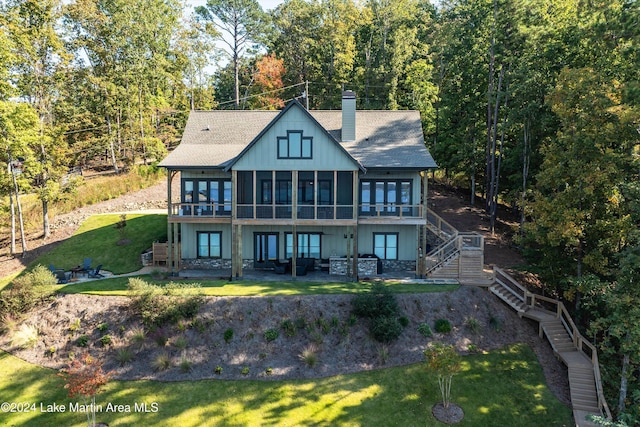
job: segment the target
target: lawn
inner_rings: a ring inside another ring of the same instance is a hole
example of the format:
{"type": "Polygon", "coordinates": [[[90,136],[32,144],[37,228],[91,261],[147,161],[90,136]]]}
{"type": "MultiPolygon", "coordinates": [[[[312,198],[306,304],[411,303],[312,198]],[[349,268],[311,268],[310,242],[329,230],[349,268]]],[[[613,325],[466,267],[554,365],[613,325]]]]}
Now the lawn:
{"type": "MultiPolygon", "coordinates": [[[[210,380],[165,383],[152,381],[111,381],[96,401],[103,407],[96,420],[108,423],[111,427],[137,425],[153,426],[178,425],[182,427],[197,426],[336,426],[444,426],[432,417],[430,410],[440,397],[436,378],[428,373],[423,364],[412,365],[311,380],[285,381],[232,381],[210,380]],[[148,412],[140,412],[146,402],[148,412]]],[[[515,345],[492,353],[463,357],[462,372],[453,379],[452,400],[463,408],[465,417],[459,426],[574,426],[570,409],[559,402],[546,387],[542,371],[531,349],[524,345],[515,345]]],[[[6,353],[0,353],[0,394],[3,401],[34,404],[32,411],[20,413],[0,412],[0,425],[43,426],[80,426],[87,421],[83,413],[70,412],[72,400],[68,399],[54,371],[29,364],[6,353]],[[64,413],[42,412],[54,404],[66,409],[64,413]]]]}
{"type": "Polygon", "coordinates": [[[166,232],[167,224],[166,215],[147,215],[131,214],[126,216],[126,225],[122,234],[115,226],[120,220],[120,215],[108,214],[110,215],[93,215],[83,222],[74,235],[46,254],[38,258],[31,266],[41,264],[47,266],[52,263],[56,268],[63,268],[67,270],[82,264],[85,257],[92,257],[92,267],[102,264],[102,268],[117,274],[121,274],[136,271],[142,267],[140,256],[142,252],[151,247],[153,242],[157,240],[166,239],[166,232]],[[127,244],[118,244],[122,240],[129,240],[127,244]]]}
{"type": "MultiPolygon", "coordinates": [[[[196,283],[201,286],[201,294],[208,296],[265,296],[288,295],[310,295],[354,293],[370,289],[371,284],[367,282],[317,282],[295,281],[252,281],[200,280],[173,280],[177,283],[196,283]]],[[[127,288],[129,277],[117,277],[101,280],[68,284],[59,288],[59,292],[72,294],[79,293],[101,295],[128,295],[127,288]]],[[[387,285],[396,293],[414,293],[454,291],[459,285],[444,284],[440,285],[392,283],[387,285]]],[[[137,276],[149,283],[161,285],[170,283],[166,280],[155,280],[149,275],[137,276]]]]}

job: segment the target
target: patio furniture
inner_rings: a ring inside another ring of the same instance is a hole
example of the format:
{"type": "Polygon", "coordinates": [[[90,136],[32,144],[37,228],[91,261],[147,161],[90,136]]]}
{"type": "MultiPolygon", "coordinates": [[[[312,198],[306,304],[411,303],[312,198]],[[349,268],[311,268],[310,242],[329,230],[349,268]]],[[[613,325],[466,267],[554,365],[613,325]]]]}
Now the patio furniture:
{"type": "Polygon", "coordinates": [[[101,264],[97,266],[95,270],[90,270],[88,273],[88,277],[91,278],[102,278],[105,276],[99,273],[102,267],[102,264],[101,264]]]}
{"type": "Polygon", "coordinates": [[[86,272],[90,271],[91,269],[92,258],[84,258],[83,262],[82,269],[86,272]]]}
{"type": "Polygon", "coordinates": [[[71,277],[71,273],[67,273],[64,269],[56,269],[55,271],[55,275],[57,279],[57,283],[60,284],[64,284],[68,283],[71,277]]]}
{"type": "Polygon", "coordinates": [[[274,262],[274,272],[277,274],[285,274],[288,264],[289,263],[283,263],[278,260],[277,260],[275,261],[274,262]]]}

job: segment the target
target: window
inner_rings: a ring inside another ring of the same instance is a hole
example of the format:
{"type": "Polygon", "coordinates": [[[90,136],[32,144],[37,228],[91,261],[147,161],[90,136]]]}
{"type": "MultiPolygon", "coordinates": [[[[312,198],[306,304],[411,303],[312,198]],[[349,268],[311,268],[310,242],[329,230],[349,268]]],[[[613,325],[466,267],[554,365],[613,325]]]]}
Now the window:
{"type": "Polygon", "coordinates": [[[221,232],[197,232],[197,254],[198,258],[221,258],[221,232]]]}
{"type": "Polygon", "coordinates": [[[312,159],[312,137],[304,137],[302,131],[287,131],[287,137],[277,137],[277,151],[278,149],[277,157],[280,159],[312,159]]]}
{"type": "Polygon", "coordinates": [[[264,262],[270,260],[274,260],[278,259],[278,233],[254,233],[254,262],[264,262]]]}
{"type": "Polygon", "coordinates": [[[362,180],[360,186],[360,192],[361,214],[381,214],[394,215],[398,213],[398,208],[402,206],[402,213],[409,213],[411,210],[410,206],[412,201],[411,181],[405,180],[362,180]]]}
{"type": "Polygon", "coordinates": [[[379,258],[384,259],[398,259],[398,233],[374,233],[374,252],[379,258]]]}
{"type": "Polygon", "coordinates": [[[301,171],[298,177],[298,203],[310,205],[314,203],[314,176],[313,172],[309,172],[301,171]]]}
{"type": "Polygon", "coordinates": [[[223,179],[185,179],[182,183],[182,202],[188,204],[193,203],[197,203],[204,206],[200,208],[202,213],[212,214],[211,209],[213,209],[219,214],[224,213],[229,214],[231,210],[231,198],[232,194],[231,181],[223,179]],[[193,194],[195,189],[197,189],[197,194],[193,194]]]}
{"type": "MultiPolygon", "coordinates": [[[[298,239],[297,257],[310,258],[321,258],[321,233],[297,233],[298,239]]],[[[285,258],[292,258],[293,248],[293,235],[290,233],[285,233],[286,245],[285,258]]]]}

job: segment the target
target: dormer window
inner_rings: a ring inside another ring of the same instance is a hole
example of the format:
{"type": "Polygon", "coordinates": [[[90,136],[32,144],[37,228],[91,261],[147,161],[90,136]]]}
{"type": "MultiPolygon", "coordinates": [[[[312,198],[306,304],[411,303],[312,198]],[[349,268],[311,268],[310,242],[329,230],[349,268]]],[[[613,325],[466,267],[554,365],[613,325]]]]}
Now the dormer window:
{"type": "Polygon", "coordinates": [[[299,131],[287,131],[287,137],[277,137],[277,148],[278,152],[277,155],[278,159],[312,159],[312,137],[307,137],[303,136],[303,131],[299,131]]]}

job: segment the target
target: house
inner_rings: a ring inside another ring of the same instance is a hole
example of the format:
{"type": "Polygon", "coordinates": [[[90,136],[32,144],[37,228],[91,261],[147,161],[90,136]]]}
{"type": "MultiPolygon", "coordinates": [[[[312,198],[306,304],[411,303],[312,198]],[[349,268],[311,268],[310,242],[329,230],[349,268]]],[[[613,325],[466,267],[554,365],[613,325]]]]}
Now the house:
{"type": "Polygon", "coordinates": [[[327,269],[330,273],[355,277],[373,277],[381,271],[412,271],[421,277],[448,266],[456,271],[449,275],[457,277],[460,267],[450,267],[464,246],[458,233],[427,208],[427,172],[438,167],[425,146],[419,112],[413,111],[356,111],[356,94],[347,90],[342,97],[342,111],[307,111],[298,101],[291,101],[282,111],[191,111],[180,145],[159,164],[168,170],[168,265],[171,272],[179,269],[231,269],[232,278],[241,278],[245,269],[269,269],[295,277],[313,269],[327,269]],[[179,185],[180,202],[171,203],[172,185],[179,185]]]}

